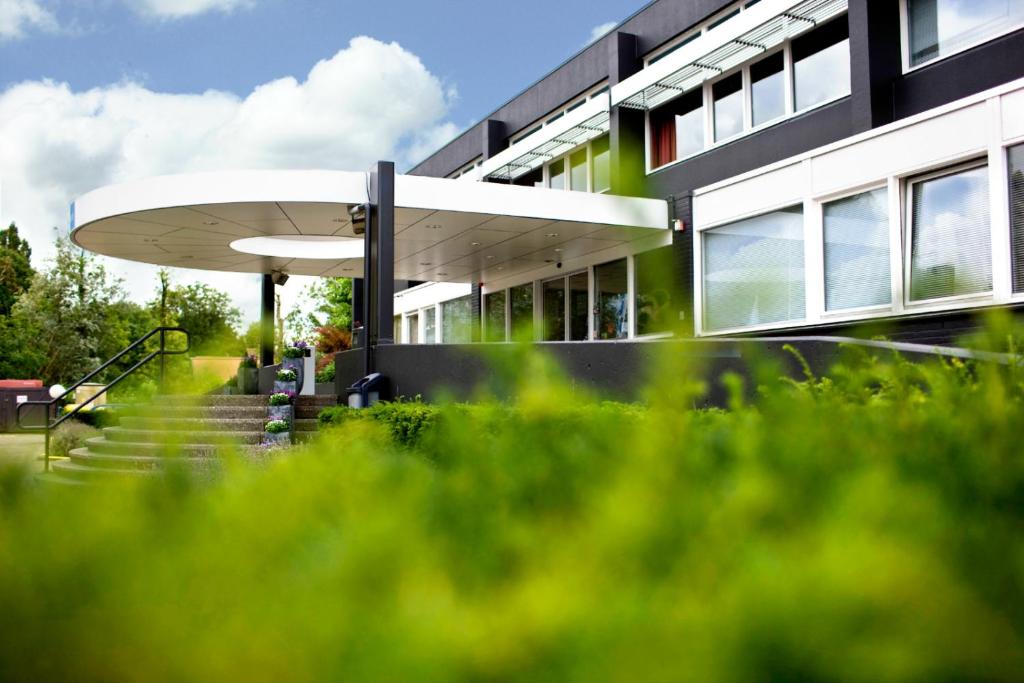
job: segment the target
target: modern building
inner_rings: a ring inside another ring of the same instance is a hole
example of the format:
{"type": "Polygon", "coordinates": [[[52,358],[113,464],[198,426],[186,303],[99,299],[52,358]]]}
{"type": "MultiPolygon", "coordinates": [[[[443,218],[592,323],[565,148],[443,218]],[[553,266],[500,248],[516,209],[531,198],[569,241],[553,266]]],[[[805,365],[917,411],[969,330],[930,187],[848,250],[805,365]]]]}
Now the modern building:
{"type": "Polygon", "coordinates": [[[461,286],[424,284],[396,295],[394,339],[414,343],[465,341],[477,330],[484,341],[505,341],[517,330],[544,341],[648,338],[669,332],[706,336],[765,334],[849,334],[869,323],[893,336],[922,341],[948,341],[990,306],[1018,308],[1024,297],[1024,0],[655,0],[412,169],[410,173],[469,182],[522,185],[558,191],[647,197],[668,202],[671,231],[631,241],[563,241],[555,234],[543,248],[509,241],[490,244],[443,264],[427,258],[412,280],[435,280],[438,269],[472,277],[461,286]],[[468,320],[470,334],[451,321],[468,320]]]}

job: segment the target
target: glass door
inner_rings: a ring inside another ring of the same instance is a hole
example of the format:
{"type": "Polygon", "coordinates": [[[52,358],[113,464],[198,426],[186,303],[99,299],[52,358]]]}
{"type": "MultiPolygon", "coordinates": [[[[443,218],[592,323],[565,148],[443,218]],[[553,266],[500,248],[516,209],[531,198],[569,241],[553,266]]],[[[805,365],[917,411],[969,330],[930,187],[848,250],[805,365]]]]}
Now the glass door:
{"type": "Polygon", "coordinates": [[[543,341],[565,341],[565,287],[565,277],[547,281],[542,284],[543,322],[543,341]]]}
{"type": "Polygon", "coordinates": [[[569,305],[568,309],[569,327],[569,341],[585,341],[588,337],[589,297],[588,278],[587,272],[579,272],[568,277],[569,305]]]}
{"type": "Polygon", "coordinates": [[[413,314],[408,316],[407,321],[409,333],[409,344],[419,344],[419,318],[418,314],[413,314]]]}
{"type": "Polygon", "coordinates": [[[589,300],[588,283],[588,275],[585,271],[543,282],[542,286],[542,297],[544,329],[542,338],[546,341],[585,341],[588,337],[589,300]]]}

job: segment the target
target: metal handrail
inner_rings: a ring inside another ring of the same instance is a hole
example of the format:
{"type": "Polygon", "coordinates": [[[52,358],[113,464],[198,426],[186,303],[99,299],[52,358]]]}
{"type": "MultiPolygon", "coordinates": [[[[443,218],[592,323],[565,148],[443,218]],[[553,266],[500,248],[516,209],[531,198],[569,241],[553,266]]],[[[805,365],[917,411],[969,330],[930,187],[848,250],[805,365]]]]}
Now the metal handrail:
{"type": "Polygon", "coordinates": [[[56,397],[46,400],[25,401],[16,406],[16,423],[19,429],[26,431],[45,431],[44,471],[49,472],[50,431],[73,416],[148,362],[160,356],[160,386],[162,391],[164,383],[166,356],[187,354],[191,347],[190,333],[184,328],[164,326],[155,328],[128,346],[56,397]],[[51,408],[125,356],[143,344],[155,335],[159,335],[160,347],[147,355],[112,381],[105,385],[86,401],[75,405],[71,411],[59,416],[51,422],[51,408]],[[44,425],[23,426],[22,421],[22,408],[32,405],[45,406],[44,425]],[[166,336],[167,332],[179,332],[185,335],[185,348],[178,350],[166,350],[166,336]]]}

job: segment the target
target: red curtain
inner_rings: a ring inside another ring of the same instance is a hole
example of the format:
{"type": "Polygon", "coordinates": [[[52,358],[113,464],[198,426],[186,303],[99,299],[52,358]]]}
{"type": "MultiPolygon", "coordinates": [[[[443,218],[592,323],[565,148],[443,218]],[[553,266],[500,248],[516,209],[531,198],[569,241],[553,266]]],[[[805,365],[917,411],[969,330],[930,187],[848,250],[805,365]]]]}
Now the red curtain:
{"type": "Polygon", "coordinates": [[[651,119],[651,142],[653,161],[653,167],[659,167],[675,160],[676,152],[676,137],[675,116],[670,112],[659,113],[654,112],[651,119]]]}

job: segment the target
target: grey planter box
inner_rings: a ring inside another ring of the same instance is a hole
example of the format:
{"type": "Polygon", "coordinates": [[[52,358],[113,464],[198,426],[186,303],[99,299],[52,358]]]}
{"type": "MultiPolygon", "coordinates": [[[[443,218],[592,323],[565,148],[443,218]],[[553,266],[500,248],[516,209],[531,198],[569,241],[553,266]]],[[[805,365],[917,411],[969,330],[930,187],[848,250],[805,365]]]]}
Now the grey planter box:
{"type": "Polygon", "coordinates": [[[268,415],[270,420],[283,420],[289,423],[290,425],[293,424],[293,416],[294,410],[292,405],[283,405],[279,406],[268,406],[268,415]]]}
{"type": "Polygon", "coordinates": [[[237,388],[239,393],[245,395],[254,394],[258,393],[258,368],[239,368],[237,376],[237,388]]]}
{"type": "Polygon", "coordinates": [[[275,380],[273,389],[274,393],[285,392],[290,392],[293,394],[297,393],[296,391],[297,383],[293,381],[291,382],[286,382],[275,380]]]}
{"type": "Polygon", "coordinates": [[[262,443],[269,446],[291,446],[291,433],[287,431],[279,433],[270,433],[264,432],[262,443]]]}

